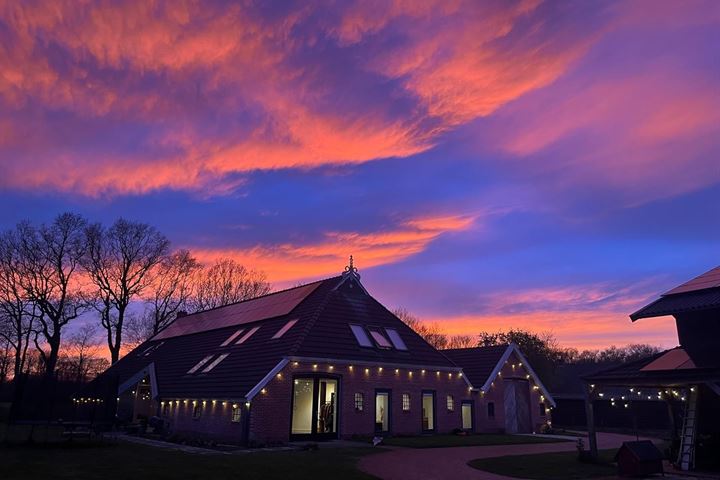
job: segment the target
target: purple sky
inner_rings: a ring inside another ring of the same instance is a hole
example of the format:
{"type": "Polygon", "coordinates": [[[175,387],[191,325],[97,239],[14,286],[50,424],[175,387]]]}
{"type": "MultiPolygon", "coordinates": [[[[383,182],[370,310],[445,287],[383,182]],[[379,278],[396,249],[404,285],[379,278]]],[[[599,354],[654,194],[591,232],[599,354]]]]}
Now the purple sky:
{"type": "Polygon", "coordinates": [[[458,334],[512,327],[554,332],[563,344],[590,348],[641,341],[672,347],[677,341],[670,319],[645,320],[631,326],[627,315],[660,293],[718,264],[720,229],[720,6],[719,1],[517,2],[281,2],[269,7],[250,2],[150,2],[0,1],[0,227],[8,228],[24,218],[40,223],[67,209],[109,222],[120,216],[155,224],[179,247],[191,248],[203,262],[227,255],[266,272],[276,288],[339,273],[352,252],[368,289],[389,307],[401,306],[458,334]]]}

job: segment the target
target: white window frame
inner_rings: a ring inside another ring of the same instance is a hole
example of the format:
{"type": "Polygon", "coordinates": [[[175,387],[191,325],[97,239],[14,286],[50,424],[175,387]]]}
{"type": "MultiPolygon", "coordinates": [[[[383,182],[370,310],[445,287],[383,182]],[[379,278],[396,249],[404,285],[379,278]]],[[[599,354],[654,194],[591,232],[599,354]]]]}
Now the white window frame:
{"type": "Polygon", "coordinates": [[[411,411],[411,397],[409,393],[403,393],[402,396],[402,411],[407,412],[411,411]]]}
{"type": "Polygon", "coordinates": [[[378,348],[387,349],[392,349],[393,345],[387,337],[381,332],[379,328],[375,328],[369,327],[368,330],[370,336],[373,340],[378,348]],[[381,339],[382,341],[378,340],[381,339]]]}
{"type": "Polygon", "coordinates": [[[236,343],[236,345],[238,345],[242,344],[246,341],[255,333],[260,329],[260,326],[255,326],[242,336],[236,343]]]}
{"type": "Polygon", "coordinates": [[[220,346],[223,347],[227,346],[237,338],[244,330],[244,328],[240,328],[228,337],[220,346]]]}
{"type": "Polygon", "coordinates": [[[209,361],[213,356],[212,354],[206,356],[202,359],[189,370],[188,369],[187,374],[193,374],[209,361]]]}
{"type": "Polygon", "coordinates": [[[242,415],[242,411],[240,405],[233,405],[235,406],[231,406],[231,423],[240,423],[241,421],[242,415]]]}
{"type": "Polygon", "coordinates": [[[294,320],[290,320],[273,335],[272,339],[276,339],[280,338],[291,328],[298,322],[298,319],[292,319],[294,320]]]}
{"type": "Polygon", "coordinates": [[[229,353],[225,353],[220,355],[207,366],[202,370],[202,373],[208,373],[212,370],[220,363],[226,358],[229,356],[229,353]]]}
{"type": "Polygon", "coordinates": [[[394,347],[394,348],[398,350],[407,351],[408,349],[405,343],[396,329],[392,328],[384,328],[385,332],[388,338],[394,347]]]}
{"type": "Polygon", "coordinates": [[[372,348],[374,346],[373,342],[365,329],[361,325],[355,324],[348,324],[359,346],[372,348]]]}
{"type": "Polygon", "coordinates": [[[455,403],[453,395],[449,394],[446,397],[446,407],[449,412],[454,412],[455,410],[455,403]]]}

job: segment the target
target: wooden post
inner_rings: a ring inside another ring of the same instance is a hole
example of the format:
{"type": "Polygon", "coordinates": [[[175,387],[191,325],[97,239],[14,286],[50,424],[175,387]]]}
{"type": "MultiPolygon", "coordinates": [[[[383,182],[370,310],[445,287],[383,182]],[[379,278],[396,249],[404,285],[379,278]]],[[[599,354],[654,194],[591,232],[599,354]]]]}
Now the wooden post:
{"type": "Polygon", "coordinates": [[[588,440],[591,458],[598,458],[598,453],[597,440],[594,422],[593,405],[594,395],[590,384],[585,384],[585,406],[588,434],[588,440]]]}

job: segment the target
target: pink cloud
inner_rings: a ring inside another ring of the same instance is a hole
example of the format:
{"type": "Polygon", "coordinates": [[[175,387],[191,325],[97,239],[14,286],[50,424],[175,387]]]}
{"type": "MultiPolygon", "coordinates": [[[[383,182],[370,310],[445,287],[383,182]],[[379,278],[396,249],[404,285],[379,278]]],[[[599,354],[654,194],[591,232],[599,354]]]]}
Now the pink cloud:
{"type": "Polygon", "coordinates": [[[450,2],[422,5],[412,2],[359,3],[337,11],[337,16],[317,22],[313,14],[322,8],[311,5],[273,17],[263,17],[259,11],[233,4],[222,7],[201,2],[83,2],[82,6],[70,1],[23,3],[0,1],[0,17],[6,25],[8,39],[0,47],[0,62],[4,65],[0,83],[0,123],[25,122],[10,135],[0,136],[4,187],[27,189],[54,189],[91,195],[141,193],[163,188],[208,190],[227,175],[279,168],[310,168],[326,165],[360,163],[388,157],[407,157],[432,147],[440,134],[457,125],[483,115],[557,78],[592,40],[577,37],[576,26],[546,26],[536,1],[486,3],[450,2]],[[121,130],[128,124],[141,125],[146,135],[135,145],[113,143],[114,132],[106,129],[107,151],[88,153],[55,137],[56,126],[48,122],[47,111],[62,112],[70,122],[101,120],[121,130]],[[353,101],[351,107],[332,107],[359,93],[347,90],[344,84],[352,72],[332,72],[332,58],[323,58],[321,43],[358,58],[350,67],[387,90],[376,88],[377,96],[353,101]],[[371,42],[398,34],[405,39],[394,47],[378,49],[371,42]],[[367,56],[350,53],[367,50],[367,56]]]}
{"type": "Polygon", "coordinates": [[[304,280],[311,280],[340,273],[342,265],[346,265],[348,255],[353,254],[357,266],[363,269],[400,262],[427,249],[430,244],[443,235],[475,228],[477,217],[464,215],[444,215],[414,218],[389,229],[366,233],[354,232],[326,232],[321,240],[309,243],[287,243],[272,245],[259,245],[248,248],[191,248],[200,261],[207,263],[219,258],[230,257],[265,272],[274,285],[279,286],[291,285],[304,280]]]}

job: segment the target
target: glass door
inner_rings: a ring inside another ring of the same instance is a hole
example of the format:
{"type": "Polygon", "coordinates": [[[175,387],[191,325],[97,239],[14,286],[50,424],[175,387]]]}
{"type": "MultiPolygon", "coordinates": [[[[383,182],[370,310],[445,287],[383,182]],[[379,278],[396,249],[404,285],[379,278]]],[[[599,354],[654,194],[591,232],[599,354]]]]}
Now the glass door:
{"type": "Polygon", "coordinates": [[[473,431],[473,403],[470,401],[463,401],[461,405],[461,411],[462,429],[466,431],[473,431]]]}
{"type": "Polygon", "coordinates": [[[338,396],[338,379],[313,377],[311,378],[294,378],[293,385],[291,431],[291,437],[296,439],[309,438],[337,438],[338,396]]]}
{"type": "Polygon", "coordinates": [[[422,391],[422,430],[428,432],[435,431],[435,391],[422,391]]]}
{"type": "Polygon", "coordinates": [[[332,379],[318,378],[317,401],[316,405],[317,411],[317,426],[316,433],[321,434],[332,434],[336,433],[337,417],[337,381],[332,379]]]}
{"type": "Polygon", "coordinates": [[[385,433],[390,431],[390,413],[391,403],[389,390],[377,390],[375,396],[375,433],[385,433]]]}

